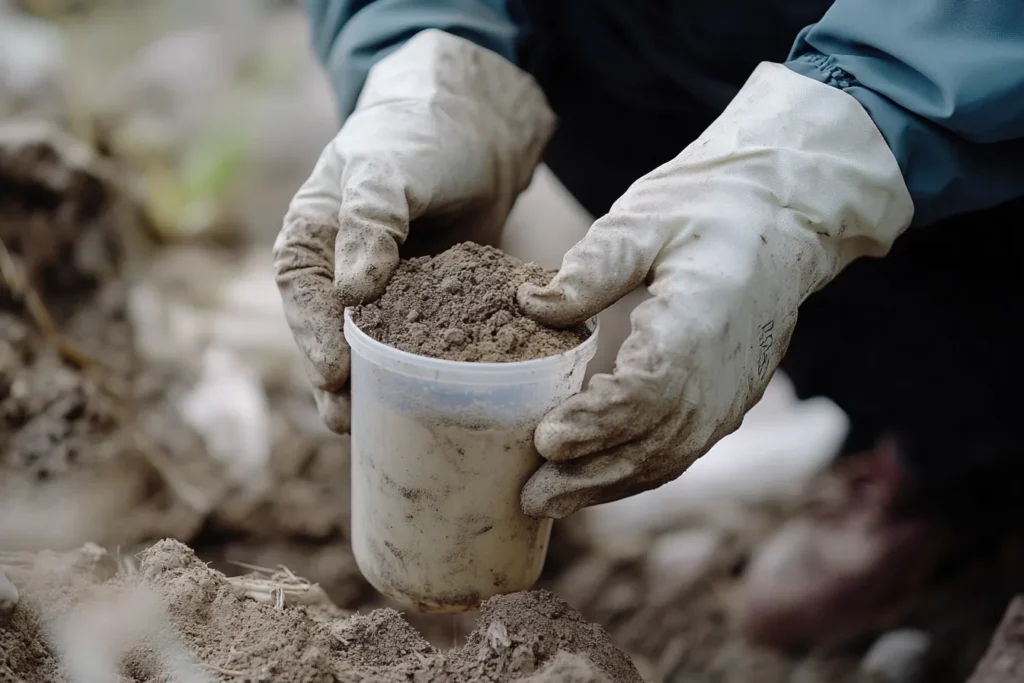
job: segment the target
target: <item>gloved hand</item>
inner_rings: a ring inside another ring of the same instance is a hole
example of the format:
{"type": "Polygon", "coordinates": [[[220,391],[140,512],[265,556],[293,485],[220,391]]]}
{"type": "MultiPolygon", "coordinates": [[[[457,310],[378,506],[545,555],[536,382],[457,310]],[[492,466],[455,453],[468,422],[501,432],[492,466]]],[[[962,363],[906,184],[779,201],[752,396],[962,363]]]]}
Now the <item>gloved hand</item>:
{"type": "Polygon", "coordinates": [[[305,358],[320,415],[335,432],[349,431],[348,401],[343,392],[349,374],[349,351],[342,332],[344,307],[378,298],[398,263],[400,245],[406,240],[412,220],[427,242],[437,241],[437,251],[460,240],[494,244],[517,196],[527,186],[554,127],[554,117],[534,80],[495,53],[443,32],[428,29],[372,67],[356,107],[292,201],[274,247],[275,267],[286,317],[305,358]]]}
{"type": "Polygon", "coordinates": [[[863,107],[851,95],[794,73],[780,64],[761,64],[723,114],[679,156],[637,181],[566,255],[560,270],[548,286],[523,285],[518,292],[519,305],[536,320],[559,327],[589,319],[647,280],[652,297],[632,312],[632,331],[618,353],[613,375],[594,375],[588,388],[548,413],[535,432],[535,444],[547,461],[525,486],[521,500],[527,514],[560,518],[588,505],[608,502],[654,488],[677,477],[721,438],[738,428],[746,411],[758,401],[785,352],[803,299],[830,281],[855,257],[884,255],[912,218],[913,206],[896,161],[863,107]]]}

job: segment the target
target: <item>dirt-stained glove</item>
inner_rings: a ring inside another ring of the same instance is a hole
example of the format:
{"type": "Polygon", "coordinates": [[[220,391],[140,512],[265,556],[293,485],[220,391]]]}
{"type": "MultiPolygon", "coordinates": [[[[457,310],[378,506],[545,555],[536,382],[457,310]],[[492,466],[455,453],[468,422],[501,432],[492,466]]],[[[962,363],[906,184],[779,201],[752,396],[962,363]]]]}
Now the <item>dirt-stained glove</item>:
{"type": "Polygon", "coordinates": [[[588,388],[547,414],[535,432],[535,445],[547,461],[525,486],[521,500],[527,514],[560,518],[590,504],[609,502],[656,487],[677,477],[719,440],[739,426],[746,411],[758,401],[787,348],[801,302],[859,256],[883,256],[911,220],[914,208],[896,161],[865,110],[851,95],[794,73],[779,64],[761,64],[723,114],[679,156],[637,181],[566,255],[559,272],[548,286],[523,285],[517,294],[521,308],[541,322],[561,327],[587,320],[647,280],[652,298],[638,306],[631,316],[632,332],[618,352],[614,374],[594,376],[588,388]]]}
{"type": "Polygon", "coordinates": [[[429,245],[435,235],[439,246],[466,240],[494,244],[516,198],[528,184],[554,127],[554,117],[534,80],[500,56],[463,39],[435,30],[421,32],[371,69],[355,110],[322,154],[311,175],[293,199],[274,247],[276,274],[288,322],[304,355],[321,417],[335,431],[348,431],[348,403],[342,392],[349,374],[349,351],[342,334],[344,307],[378,298],[399,261],[399,246],[406,241],[412,220],[429,245]]]}

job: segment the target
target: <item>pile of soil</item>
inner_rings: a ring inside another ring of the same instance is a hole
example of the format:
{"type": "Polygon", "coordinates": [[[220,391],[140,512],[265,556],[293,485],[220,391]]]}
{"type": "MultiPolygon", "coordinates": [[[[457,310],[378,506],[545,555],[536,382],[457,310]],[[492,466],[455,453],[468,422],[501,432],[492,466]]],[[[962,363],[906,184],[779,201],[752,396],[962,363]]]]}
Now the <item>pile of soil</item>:
{"type": "Polygon", "coordinates": [[[167,539],[139,554],[138,561],[118,563],[94,545],[72,553],[0,558],[0,564],[20,591],[20,599],[0,622],[0,680],[86,680],[80,676],[108,673],[139,683],[166,680],[214,681],[238,679],[279,683],[387,681],[515,681],[541,683],[560,681],[638,683],[642,680],[628,658],[611,644],[607,634],[549,592],[529,592],[495,598],[483,605],[475,630],[463,646],[443,653],[430,645],[394,609],[344,616],[313,587],[294,577],[281,585],[251,576],[231,580],[200,561],[188,547],[167,539]]]}
{"type": "Polygon", "coordinates": [[[555,355],[572,349],[590,337],[585,325],[563,330],[547,328],[525,316],[516,304],[516,290],[522,283],[547,284],[553,275],[536,264],[522,262],[494,248],[467,242],[455,246],[438,255],[402,260],[378,301],[356,308],[353,318],[360,329],[375,340],[410,353],[447,360],[479,362],[517,362],[555,355]]]}
{"type": "Polygon", "coordinates": [[[11,122],[0,125],[0,391],[0,542],[11,548],[38,543],[57,547],[80,544],[83,538],[128,544],[147,532],[136,526],[140,519],[124,518],[124,508],[147,497],[160,509],[151,519],[165,519],[164,533],[185,533],[200,520],[194,515],[184,525],[170,523],[171,499],[160,496],[160,473],[142,452],[149,451],[164,459],[196,452],[196,445],[175,415],[166,411],[165,386],[153,372],[141,368],[134,350],[132,329],[125,313],[127,290],[123,276],[125,230],[141,230],[143,219],[131,196],[112,177],[92,149],[49,125],[11,122]],[[147,446],[140,444],[141,423],[150,422],[144,436],[147,446]],[[44,520],[30,513],[29,506],[48,515],[44,520]]]}
{"type": "Polygon", "coordinates": [[[81,459],[98,455],[98,444],[111,438],[117,422],[112,401],[83,377],[83,359],[66,353],[45,340],[37,319],[41,303],[59,329],[76,328],[82,352],[92,359],[97,355],[126,375],[134,370],[130,328],[118,311],[124,292],[114,277],[120,268],[121,253],[104,215],[112,201],[109,188],[67,148],[60,149],[58,140],[8,128],[0,146],[0,234],[6,257],[5,285],[0,291],[0,449],[10,465],[17,465],[42,481],[73,466],[81,459]]]}

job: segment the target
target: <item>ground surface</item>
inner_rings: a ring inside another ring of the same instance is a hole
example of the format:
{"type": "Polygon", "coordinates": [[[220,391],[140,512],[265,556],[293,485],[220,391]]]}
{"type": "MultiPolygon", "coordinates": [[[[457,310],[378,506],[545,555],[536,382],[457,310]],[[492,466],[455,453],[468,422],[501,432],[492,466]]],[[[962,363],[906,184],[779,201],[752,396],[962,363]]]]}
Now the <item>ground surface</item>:
{"type": "Polygon", "coordinates": [[[463,645],[442,653],[430,645],[392,609],[345,617],[322,593],[293,577],[276,582],[253,577],[230,580],[205,565],[187,547],[170,540],[153,545],[134,560],[119,563],[95,546],[68,553],[7,557],[7,573],[20,592],[19,602],[6,611],[0,633],[0,681],[92,681],[96,680],[200,682],[221,678],[288,683],[320,681],[519,681],[537,683],[569,680],[638,683],[641,679],[627,657],[613,646],[604,631],[586,621],[555,595],[540,591],[496,598],[483,605],[476,627],[463,645]]]}

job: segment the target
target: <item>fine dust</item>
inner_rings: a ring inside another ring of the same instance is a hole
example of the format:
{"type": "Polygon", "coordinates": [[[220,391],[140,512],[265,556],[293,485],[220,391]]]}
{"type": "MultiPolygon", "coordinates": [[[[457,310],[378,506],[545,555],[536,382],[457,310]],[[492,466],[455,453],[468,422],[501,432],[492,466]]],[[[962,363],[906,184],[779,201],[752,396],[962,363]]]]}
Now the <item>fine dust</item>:
{"type": "Polygon", "coordinates": [[[280,683],[379,682],[418,681],[443,683],[517,681],[539,683],[562,681],[634,683],[641,680],[635,668],[601,628],[588,622],[559,598],[547,592],[521,593],[492,599],[483,605],[476,629],[463,646],[443,653],[432,647],[395,610],[383,609],[360,615],[340,616],[332,605],[289,600],[287,591],[242,579],[228,579],[199,560],[187,546],[169,540],[161,541],[111,573],[112,559],[94,546],[61,556],[44,553],[18,560],[12,571],[10,557],[0,555],[0,562],[24,595],[0,627],[0,680],[76,682],[96,672],[116,668],[121,681],[137,683],[173,680],[241,680],[280,683]]]}
{"type": "Polygon", "coordinates": [[[575,348],[589,336],[589,331],[582,326],[566,330],[549,329],[526,317],[517,306],[515,295],[518,286],[526,282],[543,285],[551,279],[552,274],[536,264],[522,262],[494,248],[468,242],[457,245],[437,256],[403,260],[389,282],[384,294],[375,302],[357,308],[353,317],[360,329],[375,340],[410,353],[447,360],[481,362],[517,362],[555,355],[575,348]]]}

